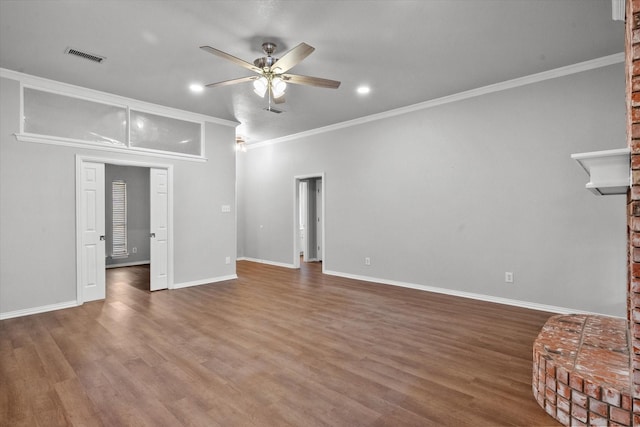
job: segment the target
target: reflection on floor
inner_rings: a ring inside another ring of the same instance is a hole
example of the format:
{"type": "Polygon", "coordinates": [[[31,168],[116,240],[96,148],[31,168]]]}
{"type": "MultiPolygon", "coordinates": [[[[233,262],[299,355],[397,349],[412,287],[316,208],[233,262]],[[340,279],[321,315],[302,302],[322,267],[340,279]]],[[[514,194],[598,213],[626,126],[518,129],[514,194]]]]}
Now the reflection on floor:
{"type": "Polygon", "coordinates": [[[107,292],[127,286],[146,291],[150,291],[150,264],[145,265],[131,266],[106,269],[106,282],[107,292]]]}

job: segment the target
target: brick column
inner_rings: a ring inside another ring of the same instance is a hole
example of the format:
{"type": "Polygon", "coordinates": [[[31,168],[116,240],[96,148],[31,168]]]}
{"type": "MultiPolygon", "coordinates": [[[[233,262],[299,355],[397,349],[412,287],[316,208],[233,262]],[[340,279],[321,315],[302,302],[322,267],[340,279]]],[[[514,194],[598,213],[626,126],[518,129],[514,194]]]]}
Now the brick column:
{"type": "Polygon", "coordinates": [[[633,404],[633,425],[640,425],[640,0],[627,0],[626,9],[626,18],[625,51],[627,76],[626,90],[627,102],[627,142],[631,152],[632,185],[627,197],[628,205],[628,241],[629,245],[628,258],[628,318],[630,327],[632,346],[631,356],[632,364],[631,369],[633,404]]]}

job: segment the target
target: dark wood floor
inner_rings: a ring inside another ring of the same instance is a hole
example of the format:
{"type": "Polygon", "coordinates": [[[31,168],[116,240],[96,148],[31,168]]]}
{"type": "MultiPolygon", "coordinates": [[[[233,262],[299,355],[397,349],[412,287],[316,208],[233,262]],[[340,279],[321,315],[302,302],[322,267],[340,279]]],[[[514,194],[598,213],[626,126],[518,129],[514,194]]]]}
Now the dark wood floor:
{"type": "Polygon", "coordinates": [[[148,292],[143,283],[148,272],[141,268],[112,270],[106,300],[65,310],[0,321],[0,423],[4,426],[188,426],[430,426],[559,425],[535,403],[531,391],[532,343],[549,314],[530,310],[322,275],[318,264],[305,264],[299,271],[247,262],[238,262],[238,280],[171,291],[148,292]]]}

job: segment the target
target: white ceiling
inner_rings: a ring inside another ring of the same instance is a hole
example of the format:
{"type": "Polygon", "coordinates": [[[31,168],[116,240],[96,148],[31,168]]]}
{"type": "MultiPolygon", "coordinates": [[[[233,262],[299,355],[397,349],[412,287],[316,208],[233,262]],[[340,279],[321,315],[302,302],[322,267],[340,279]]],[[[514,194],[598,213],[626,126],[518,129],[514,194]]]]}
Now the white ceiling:
{"type": "Polygon", "coordinates": [[[532,74],[624,51],[624,24],[611,18],[611,0],[478,0],[298,1],[266,0],[262,1],[76,0],[0,0],[0,67],[154,103],[239,122],[237,133],[254,143],[349,120],[532,74]],[[208,89],[197,95],[188,90],[190,83],[208,83],[251,75],[250,71],[198,49],[207,44],[250,62],[261,55],[262,41],[275,41],[281,54],[304,41],[317,50],[289,72],[338,80],[343,83],[338,90],[292,85],[287,88],[286,103],[276,106],[285,112],[278,115],[263,110],[267,102],[253,93],[251,83],[208,89]],[[67,46],[107,57],[101,64],[64,54],[67,46]],[[370,95],[358,96],[355,89],[364,83],[371,87],[370,95]]]}

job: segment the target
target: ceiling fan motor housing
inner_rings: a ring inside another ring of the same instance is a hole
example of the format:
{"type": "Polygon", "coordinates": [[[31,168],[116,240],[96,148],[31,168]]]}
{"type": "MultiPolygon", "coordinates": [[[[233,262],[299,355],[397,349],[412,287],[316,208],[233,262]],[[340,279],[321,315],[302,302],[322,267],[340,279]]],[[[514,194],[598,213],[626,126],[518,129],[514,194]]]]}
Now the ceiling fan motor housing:
{"type": "Polygon", "coordinates": [[[262,69],[270,69],[274,63],[275,64],[278,60],[279,59],[271,56],[266,56],[268,57],[263,57],[255,59],[254,61],[254,65],[262,69]]]}

